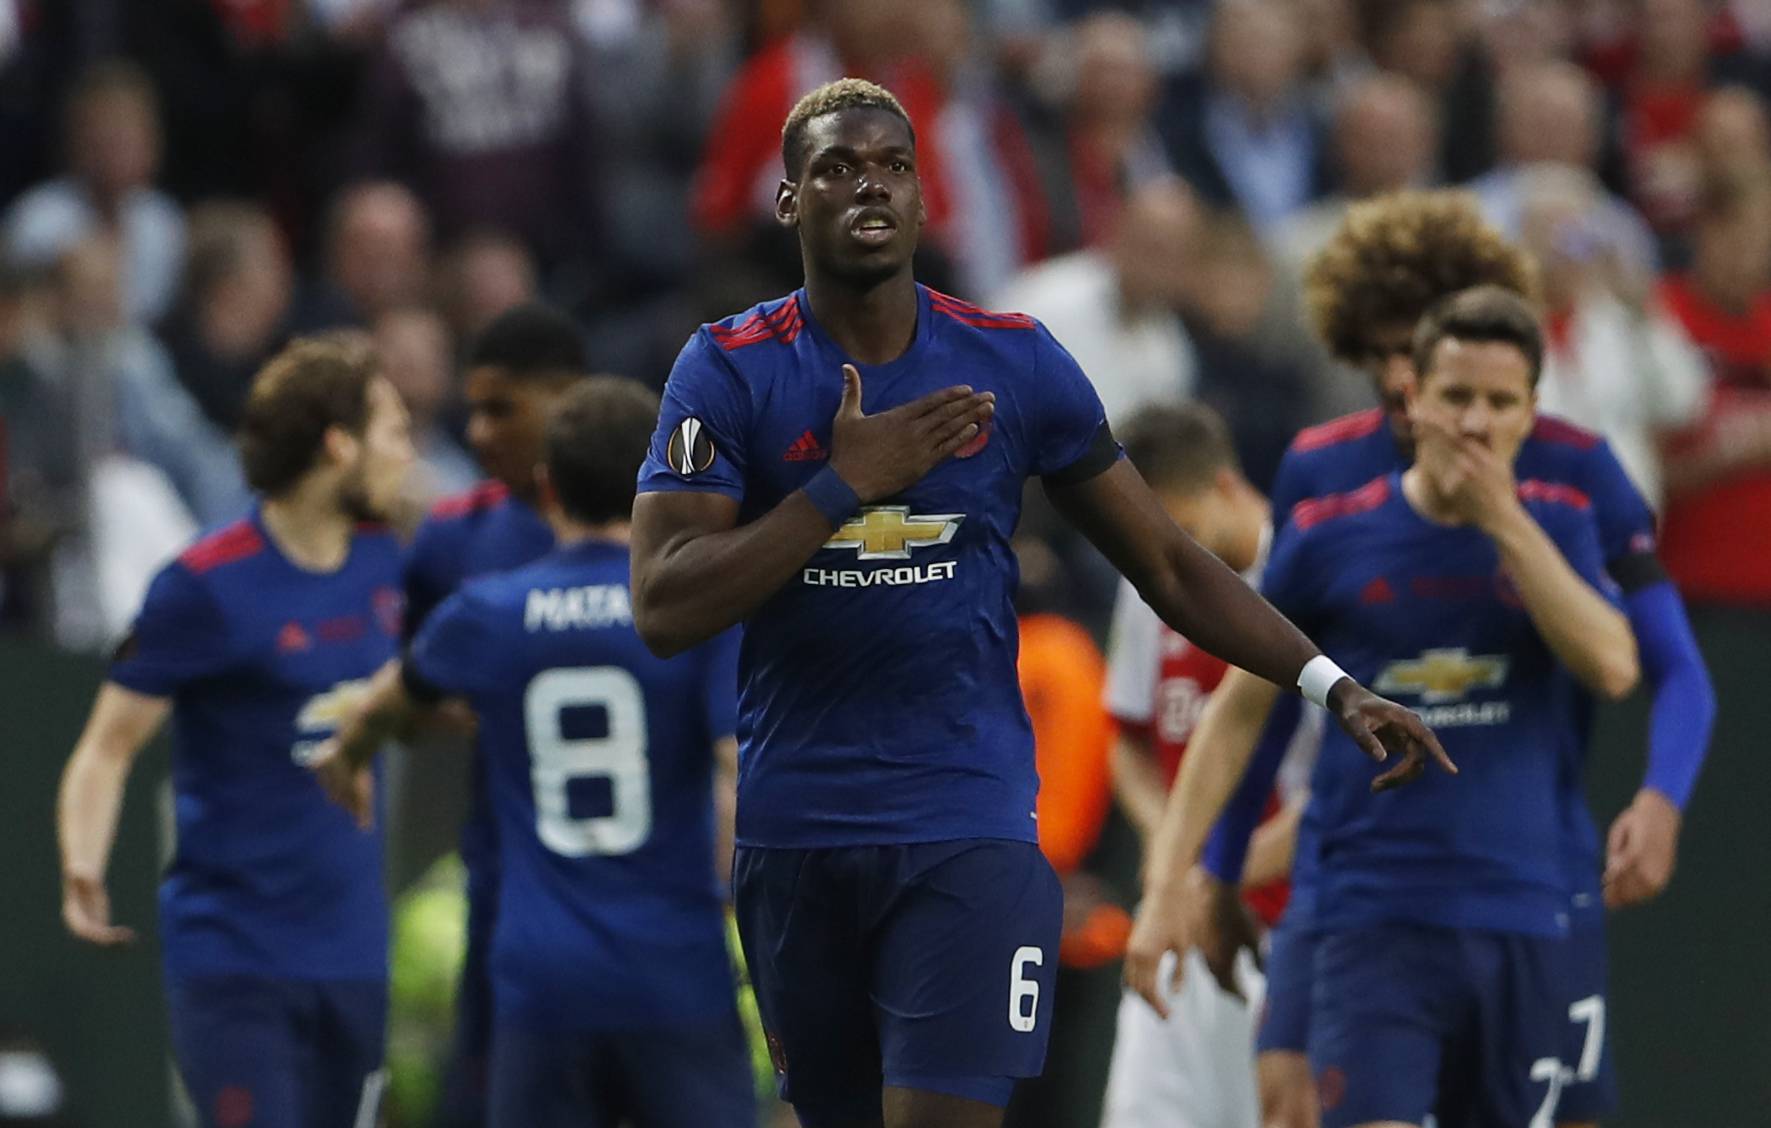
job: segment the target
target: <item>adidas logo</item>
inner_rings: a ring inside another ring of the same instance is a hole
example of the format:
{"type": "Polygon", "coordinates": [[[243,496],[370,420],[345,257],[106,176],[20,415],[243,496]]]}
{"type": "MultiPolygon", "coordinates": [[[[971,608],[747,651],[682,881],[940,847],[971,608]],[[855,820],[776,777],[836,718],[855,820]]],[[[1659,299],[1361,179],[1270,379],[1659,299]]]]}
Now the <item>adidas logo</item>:
{"type": "Polygon", "coordinates": [[[828,458],[828,452],[808,429],[788,448],[784,455],[784,460],[792,462],[820,460],[828,458]]]}

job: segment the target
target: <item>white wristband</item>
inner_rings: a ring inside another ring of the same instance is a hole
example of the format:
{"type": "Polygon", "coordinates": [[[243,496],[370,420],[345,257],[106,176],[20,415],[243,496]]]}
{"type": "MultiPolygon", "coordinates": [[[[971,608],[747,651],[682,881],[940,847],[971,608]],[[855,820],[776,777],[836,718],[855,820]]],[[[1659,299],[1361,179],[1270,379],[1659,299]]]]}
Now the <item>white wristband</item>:
{"type": "Polygon", "coordinates": [[[1298,675],[1297,684],[1302,696],[1313,704],[1324,708],[1328,707],[1327,697],[1330,690],[1341,679],[1348,676],[1334,661],[1324,654],[1318,654],[1306,663],[1298,675]]]}

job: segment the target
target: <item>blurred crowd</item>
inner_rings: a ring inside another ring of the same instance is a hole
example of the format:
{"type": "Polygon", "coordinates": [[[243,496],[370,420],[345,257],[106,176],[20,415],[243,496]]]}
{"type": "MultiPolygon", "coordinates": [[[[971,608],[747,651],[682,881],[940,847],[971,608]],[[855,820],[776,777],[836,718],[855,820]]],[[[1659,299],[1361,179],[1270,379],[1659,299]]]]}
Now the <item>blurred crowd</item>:
{"type": "MultiPolygon", "coordinates": [[[[1090,374],[1115,422],[1148,405],[1201,399],[1225,416],[1251,483],[1264,487],[1298,428],[1371,401],[1365,379],[1333,364],[1307,326],[1299,277],[1352,200],[1409,187],[1461,186],[1536,256],[1551,347],[1542,406],[1606,435],[1665,519],[1663,555],[1692,600],[1768,605],[1771,587],[1771,5],[1745,0],[229,0],[0,0],[0,460],[4,497],[0,613],[6,625],[77,648],[101,647],[123,627],[152,568],[200,527],[232,515],[246,500],[229,439],[255,368],[293,334],[346,326],[371,333],[416,419],[423,459],[409,512],[477,476],[458,398],[457,356],[479,328],[510,305],[539,294],[578,317],[597,367],[660,385],[692,327],[799,284],[795,239],[771,220],[781,122],[799,93],[846,72],[880,80],[900,96],[917,124],[930,221],[919,275],[941,291],[1042,317],[1090,374]]],[[[1090,559],[1031,513],[1060,579],[1039,596],[1099,633],[1112,591],[1090,559]]]]}

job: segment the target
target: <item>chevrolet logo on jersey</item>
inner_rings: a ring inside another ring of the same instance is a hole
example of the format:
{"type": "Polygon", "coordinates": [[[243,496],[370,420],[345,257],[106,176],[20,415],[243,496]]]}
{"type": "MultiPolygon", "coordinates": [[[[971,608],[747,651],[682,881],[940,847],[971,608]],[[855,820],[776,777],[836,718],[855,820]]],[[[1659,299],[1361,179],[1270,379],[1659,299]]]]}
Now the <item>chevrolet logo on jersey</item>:
{"type": "Polygon", "coordinates": [[[864,508],[861,513],[845,522],[823,546],[827,549],[854,548],[860,560],[904,560],[910,558],[914,549],[950,543],[964,517],[958,514],[913,515],[906,506],[878,506],[864,508]]]}
{"type": "Polygon", "coordinates": [[[1372,688],[1382,695],[1417,695],[1425,705],[1461,700],[1473,689],[1496,689],[1506,682],[1509,659],[1503,655],[1470,655],[1466,648],[1426,649],[1418,659],[1393,661],[1381,671],[1372,688]]]}

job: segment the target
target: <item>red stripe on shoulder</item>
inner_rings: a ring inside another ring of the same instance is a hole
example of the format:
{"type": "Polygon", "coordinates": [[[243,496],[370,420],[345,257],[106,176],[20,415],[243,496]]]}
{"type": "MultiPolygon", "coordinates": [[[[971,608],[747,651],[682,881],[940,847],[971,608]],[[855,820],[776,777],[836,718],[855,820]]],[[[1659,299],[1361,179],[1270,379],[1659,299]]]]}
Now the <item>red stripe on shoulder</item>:
{"type": "Polygon", "coordinates": [[[1533,428],[1532,437],[1542,441],[1569,445],[1582,450],[1595,448],[1601,440],[1601,435],[1558,417],[1540,414],[1533,428]]]}
{"type": "Polygon", "coordinates": [[[991,311],[949,295],[929,289],[931,308],[963,323],[983,328],[1018,329],[1034,329],[1037,323],[1031,316],[1019,313],[991,311]]]}
{"type": "Polygon", "coordinates": [[[195,543],[179,556],[179,562],[194,574],[202,574],[218,567],[256,555],[265,548],[263,538],[250,520],[242,519],[216,531],[195,543]]]}
{"type": "Polygon", "coordinates": [[[1291,450],[1302,452],[1316,450],[1365,437],[1377,431],[1383,425],[1384,415],[1381,408],[1371,408],[1306,428],[1298,433],[1291,444],[1291,450]]]}
{"type": "Polygon", "coordinates": [[[1566,505],[1579,510],[1591,509],[1591,500],[1588,494],[1574,486],[1535,479],[1519,482],[1518,495],[1522,501],[1541,501],[1566,505]]]}
{"type": "Polygon", "coordinates": [[[757,312],[734,327],[710,326],[709,333],[724,352],[773,339],[792,344],[803,327],[803,321],[796,294],[772,310],[757,312]]]}
{"type": "Polygon", "coordinates": [[[432,506],[430,517],[443,520],[455,519],[491,508],[505,500],[509,495],[508,487],[497,481],[485,481],[465,492],[440,499],[432,506]]]}
{"type": "Polygon", "coordinates": [[[1298,528],[1307,529],[1333,519],[1351,516],[1371,511],[1385,503],[1390,498],[1390,479],[1386,476],[1373,480],[1353,491],[1301,501],[1292,510],[1291,521],[1298,528]]]}

